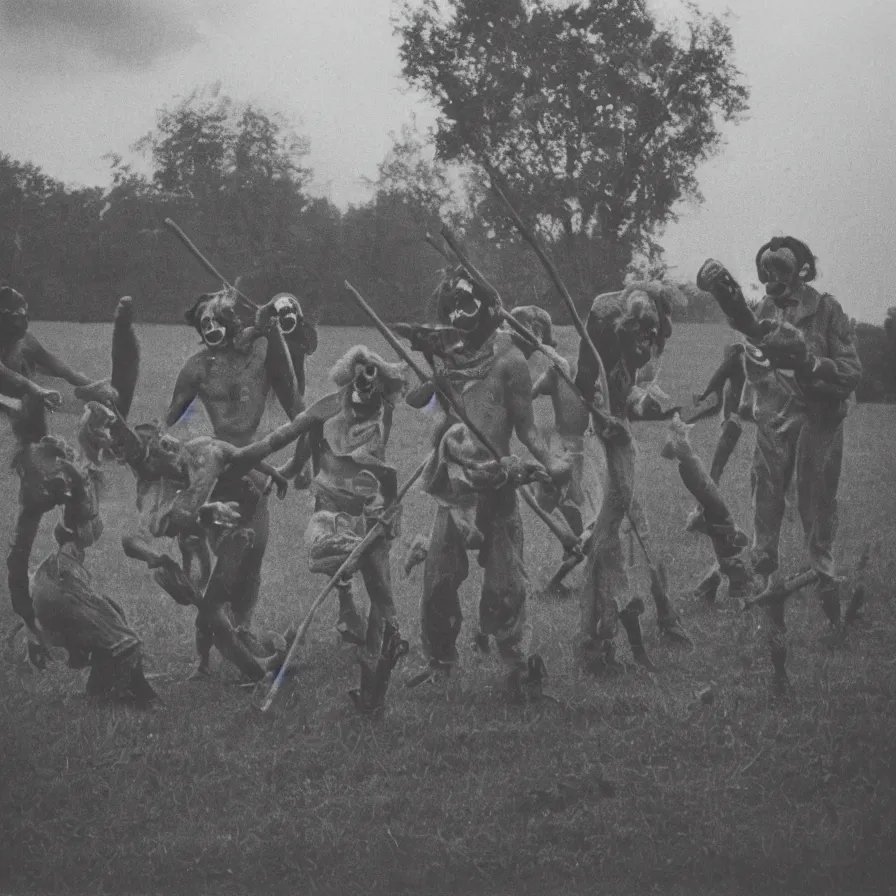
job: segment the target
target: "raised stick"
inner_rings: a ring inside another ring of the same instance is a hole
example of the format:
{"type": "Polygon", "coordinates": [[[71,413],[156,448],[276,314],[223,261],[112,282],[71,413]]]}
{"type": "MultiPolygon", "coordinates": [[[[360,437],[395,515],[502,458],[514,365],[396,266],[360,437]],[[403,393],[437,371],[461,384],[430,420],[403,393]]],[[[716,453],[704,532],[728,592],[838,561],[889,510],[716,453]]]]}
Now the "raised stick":
{"type": "Polygon", "coordinates": [[[257,310],[259,306],[246,296],[238,289],[227,281],[211,263],[200,251],[179,226],[170,218],[164,219],[164,225],[178,237],[188,250],[208,272],[242,299],[250,308],[257,310]]]}
{"type": "MultiPolygon", "coordinates": [[[[497,302],[500,316],[518,333],[529,341],[533,348],[546,356],[562,379],[573,388],[574,392],[593,416],[596,424],[601,430],[600,436],[605,439],[622,439],[627,440],[629,436],[624,427],[584,397],[558,361],[531,331],[514,318],[502,305],[497,291],[475,267],[450,229],[444,223],[441,228],[441,234],[462,265],[482,289],[490,293],[497,302]]],[[[438,250],[438,246],[427,232],[426,241],[438,250]]]]}
{"type": "Polygon", "coordinates": [[[519,233],[531,246],[541,261],[567,308],[580,338],[589,348],[598,367],[600,383],[600,389],[609,405],[609,388],[605,369],[601,357],[589,335],[572,299],[556,268],[532,230],[524,222],[500,186],[497,173],[489,162],[480,159],[489,176],[492,189],[504,204],[519,233]]]}
{"type": "MultiPolygon", "coordinates": [[[[427,375],[413,359],[403,345],[355,288],[347,280],[343,282],[356,301],[368,316],[399,357],[406,362],[422,382],[433,380],[434,387],[445,400],[458,418],[493,456],[496,461],[501,462],[502,456],[481,429],[471,421],[462,405],[453,392],[427,375]]],[[[519,490],[528,505],[565,547],[569,533],[563,531],[555,520],[540,507],[525,486],[520,486],[519,490]]]]}

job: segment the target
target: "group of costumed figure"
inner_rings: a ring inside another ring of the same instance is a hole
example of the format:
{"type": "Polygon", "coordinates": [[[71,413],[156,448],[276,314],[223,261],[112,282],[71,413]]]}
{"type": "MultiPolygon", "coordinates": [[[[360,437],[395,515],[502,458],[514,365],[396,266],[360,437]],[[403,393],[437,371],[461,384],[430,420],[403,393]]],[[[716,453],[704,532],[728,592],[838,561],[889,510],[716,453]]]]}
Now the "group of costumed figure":
{"type": "Polygon", "coordinates": [[[279,682],[310,622],[282,633],[252,631],[269,531],[268,493],[286,497],[289,485],[310,490],[314,504],[305,534],[309,569],[330,581],[311,611],[334,589],[338,600],[337,631],[359,653],[360,687],[350,692],[356,708],[367,713],[383,707],[393,669],[409,648],[400,631],[393,586],[391,547],[400,533],[402,499],[415,482],[434,502],[430,536],[414,538],[403,569],[424,564],[419,632],[426,665],[407,679],[408,687],[451,674],[463,619],[460,596],[472,552],[483,572],[473,644],[486,653],[493,643],[505,666],[511,699],[536,699],[546,670],[531,648],[527,606],[532,587],[526,568],[520,498],[563,546],[563,560],[545,591],[568,595],[567,575],[580,565],[578,657],[594,673],[624,669],[615,649],[619,627],[625,631],[635,663],[653,669],[640,632],[644,601],[630,593],[624,536],[639,544],[649,565],[659,633],[674,644],[692,643],[669,594],[665,568],[655,561],[641,499],[636,494],[633,422],[667,420],[670,428],[661,456],[677,463],[683,483],[698,501],[686,528],[710,538],[717,561],[694,591],[710,604],[726,580],[730,599],[766,608],[775,686],[787,685],[785,599],[803,586],[815,584],[835,642],[858,614],[859,592],[841,619],[839,582],[832,558],[845,416],[861,374],[852,325],[835,298],[814,290],[815,260],[807,245],[790,237],[772,239],[755,258],[766,296],[752,307],[726,268],[710,259],[697,274],[697,286],[713,295],[740,337],[722,351],[722,363],[703,392],[678,406],[658,386],[661,357],[672,334],[673,286],[641,281],[595,299],[583,324],[569,301],[581,338],[576,357],[558,355],[550,315],[532,304],[508,310],[447,229],[443,229],[446,266],[434,297],[438,323],[385,325],[358,293],[346,285],[400,358],[393,364],[362,344],[349,349],[330,370],[331,392],[309,403],[305,399],[305,364],[317,347],[317,333],[295,296],[283,293],[258,307],[234,287],[201,296],[185,315],[204,343],[179,371],[165,421],[130,422],[140,356],[130,298],[120,300],[114,317],[111,376],[94,382],[47,351],[28,329],[28,303],[11,287],[0,288],[0,401],[17,444],[12,465],[20,480],[18,517],[8,563],[10,601],[27,628],[29,658],[41,669],[61,646],[72,668],[90,668],[86,691],[148,706],[158,698],[143,670],[143,646],[118,604],[88,570],[87,553],[104,532],[100,510],[104,463],[126,464],[136,480],[134,520],[120,538],[127,557],[145,564],[157,584],[178,604],[194,608],[198,676],[209,674],[213,646],[249,682],[279,682]],[[409,481],[400,485],[389,443],[396,402],[418,410],[439,408],[431,449],[409,481]],[[752,473],[753,540],[736,526],[718,485],[746,421],[757,427],[752,473]],[[62,398],[33,380],[36,369],[69,382],[84,405],[75,447],[48,433],[47,416],[62,398]],[[809,566],[788,580],[779,575],[778,543],[789,486],[793,478],[809,566]],[[708,472],[687,438],[697,419],[722,416],[718,446],[708,472]],[[169,432],[196,399],[208,414],[214,435],[183,440],[169,432]],[[54,550],[32,570],[32,551],[43,515],[58,509],[54,550]],[[271,391],[289,420],[260,439],[257,432],[271,391]],[[541,396],[552,399],[553,427],[537,427],[532,403],[541,396]],[[366,619],[354,596],[359,576],[370,601],[366,619]],[[530,362],[536,354],[547,357],[548,368],[533,382],[530,362]],[[267,458],[292,444],[289,460],[278,469],[267,458]],[[525,460],[512,450],[513,436],[528,450],[525,460]],[[243,325],[241,304],[252,312],[251,325],[243,325]]]}

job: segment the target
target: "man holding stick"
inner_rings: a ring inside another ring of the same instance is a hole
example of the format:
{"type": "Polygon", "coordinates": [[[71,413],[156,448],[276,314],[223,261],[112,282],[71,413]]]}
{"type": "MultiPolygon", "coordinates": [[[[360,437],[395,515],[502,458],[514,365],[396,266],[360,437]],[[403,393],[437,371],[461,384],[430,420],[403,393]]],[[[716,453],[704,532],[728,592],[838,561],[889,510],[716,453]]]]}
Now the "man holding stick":
{"type": "Polygon", "coordinates": [[[428,670],[409,682],[414,685],[440,671],[447,674],[457,661],[456,641],[463,619],[458,593],[469,572],[467,550],[477,550],[484,577],[479,606],[478,644],[485,648],[494,636],[501,657],[510,668],[509,687],[515,697],[526,684],[536,688],[542,673],[540,659],[526,656],[528,635],[525,606],[530,586],[523,559],[523,529],[516,498],[516,488],[533,477],[548,478],[561,486],[569,476],[569,458],[552,458],[536,427],[532,407],[532,383],[526,357],[508,333],[498,333],[500,300],[493,288],[483,286],[479,275],[457,266],[447,272],[435,295],[439,320],[452,333],[444,352],[433,358],[436,369],[433,388],[441,395],[446,416],[434,434],[435,457],[424,477],[424,490],[436,499],[437,508],[425,564],[421,614],[423,648],[431,662],[428,670]],[[510,453],[510,441],[514,432],[538,463],[526,465],[510,453]]]}
{"type": "MultiPolygon", "coordinates": [[[[379,355],[361,344],[350,349],[336,364],[329,375],[337,390],[325,399],[333,412],[320,415],[299,445],[310,454],[314,472],[311,488],[316,503],[304,537],[309,548],[309,567],[312,572],[334,575],[369,532],[376,528],[382,532],[349,570],[344,570],[335,585],[339,600],[338,632],[345,641],[367,650],[361,658],[362,674],[361,688],[352,695],[362,712],[379,708],[384,700],[388,674],[381,688],[370,674],[378,658],[397,652],[406,652],[408,643],[400,638],[391,580],[390,549],[398,530],[400,506],[392,513],[397,493],[397,470],[386,462],[386,450],[391,429],[394,404],[407,388],[404,367],[385,362],[379,355]],[[355,605],[351,581],[356,570],[361,573],[371,604],[366,626],[355,605]]],[[[298,450],[291,462],[279,472],[288,477],[308,460],[298,450]]],[[[380,666],[380,678],[387,671],[380,666]]]]}
{"type": "MultiPolygon", "coordinates": [[[[245,446],[254,440],[270,391],[274,390],[287,416],[292,417],[304,406],[298,392],[294,370],[279,324],[274,300],[256,310],[254,326],[244,330],[236,309],[237,292],[232,288],[225,288],[220,293],[202,295],[186,314],[186,321],[197,330],[204,344],[201,350],[188,359],[178,376],[165,421],[167,427],[174,426],[197,397],[211,420],[215,439],[237,446],[245,446]]],[[[259,598],[262,565],[268,540],[269,516],[264,474],[247,468],[244,474],[223,476],[217,484],[213,500],[217,502],[237,502],[243,509],[252,508],[248,515],[242,514],[244,526],[253,532],[251,544],[246,546],[239,566],[232,572],[240,587],[234,589],[230,602],[236,625],[248,627],[259,598]]],[[[200,658],[199,673],[207,672],[213,638],[207,628],[197,627],[197,648],[200,658]]]]}

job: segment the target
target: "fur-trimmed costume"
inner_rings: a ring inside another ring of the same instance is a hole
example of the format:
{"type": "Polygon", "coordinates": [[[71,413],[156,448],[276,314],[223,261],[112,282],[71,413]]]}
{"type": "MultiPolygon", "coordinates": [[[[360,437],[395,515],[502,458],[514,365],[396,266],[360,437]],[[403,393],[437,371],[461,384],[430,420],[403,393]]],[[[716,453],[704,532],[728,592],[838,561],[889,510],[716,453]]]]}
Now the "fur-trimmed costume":
{"type": "MultiPolygon", "coordinates": [[[[397,490],[397,470],[385,461],[394,403],[404,392],[407,386],[402,365],[390,364],[364,346],[354,346],[335,364],[329,378],[339,388],[341,411],[318,424],[308,433],[307,440],[313,463],[314,478],[310,487],[316,503],[305,533],[311,571],[332,576],[368,531],[381,519],[383,509],[394,500],[397,490]]],[[[390,554],[391,542],[397,534],[396,520],[361,558],[356,569],[361,573],[371,604],[366,636],[362,642],[361,622],[352,597],[351,574],[339,584],[340,614],[339,630],[347,640],[375,649],[384,622],[397,625],[391,585],[390,554]]]]}

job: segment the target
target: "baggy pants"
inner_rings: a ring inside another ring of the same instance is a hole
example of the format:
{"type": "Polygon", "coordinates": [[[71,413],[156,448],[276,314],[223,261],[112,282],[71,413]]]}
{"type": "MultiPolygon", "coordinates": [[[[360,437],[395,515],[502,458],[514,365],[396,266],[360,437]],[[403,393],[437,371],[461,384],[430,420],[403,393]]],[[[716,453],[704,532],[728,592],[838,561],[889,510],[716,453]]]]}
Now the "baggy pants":
{"type": "MultiPolygon", "coordinates": [[[[481,634],[494,636],[500,653],[505,662],[515,666],[524,663],[529,632],[526,622],[526,602],[530,586],[523,559],[524,538],[522,523],[514,487],[505,486],[498,489],[481,492],[477,500],[476,524],[485,539],[477,557],[484,574],[479,606],[479,625],[481,634]]],[[[457,658],[456,642],[463,619],[458,592],[469,573],[467,553],[448,506],[439,505],[437,509],[424,570],[424,581],[421,605],[421,629],[423,649],[430,659],[452,664],[457,658]]]]}
{"type": "MultiPolygon", "coordinates": [[[[226,552],[233,549],[229,543],[236,533],[249,529],[254,533],[251,541],[229,581],[219,581],[219,577],[213,575],[205,594],[206,599],[217,605],[229,604],[234,626],[238,628],[249,628],[259,598],[261,579],[261,569],[269,535],[269,512],[267,497],[264,493],[265,477],[256,470],[243,477],[221,480],[215,488],[210,500],[223,502],[236,501],[244,519],[239,529],[225,531],[212,541],[218,564],[226,560],[226,552]]],[[[196,621],[196,645],[200,657],[208,657],[214,638],[213,631],[200,613],[196,621]]]]}
{"type": "Polygon", "coordinates": [[[843,422],[819,422],[800,410],[788,417],[781,415],[759,422],[751,479],[753,496],[754,526],[753,561],[756,572],[770,574],[778,569],[780,531],[786,505],[786,496],[792,477],[796,476],[797,504],[804,532],[806,549],[810,563],[824,581],[830,581],[835,575],[832,548],[837,529],[837,493],[842,463],[843,441],[843,422]]]}
{"type": "Polygon", "coordinates": [[[108,597],[94,590],[88,573],[76,562],[55,556],[45,559],[36,572],[33,581],[34,609],[36,618],[50,643],[69,651],[69,665],[73,668],[92,667],[87,693],[120,695],[133,687],[135,674],[142,682],[141,659],[141,641],[128,624],[121,608],[108,597]]]}

